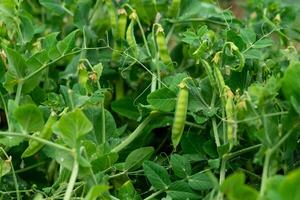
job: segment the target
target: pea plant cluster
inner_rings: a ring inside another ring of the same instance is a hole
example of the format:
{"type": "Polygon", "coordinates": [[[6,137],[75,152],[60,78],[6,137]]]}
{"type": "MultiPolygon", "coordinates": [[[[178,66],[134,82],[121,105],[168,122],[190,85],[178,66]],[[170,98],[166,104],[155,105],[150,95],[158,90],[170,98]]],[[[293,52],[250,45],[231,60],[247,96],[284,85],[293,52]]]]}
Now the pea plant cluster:
{"type": "Polygon", "coordinates": [[[278,0],[217,1],[209,0],[0,0],[0,199],[26,199],[141,200],[183,200],[187,199],[224,200],[300,200],[300,144],[300,64],[299,60],[300,22],[300,4],[295,1],[278,0]]]}

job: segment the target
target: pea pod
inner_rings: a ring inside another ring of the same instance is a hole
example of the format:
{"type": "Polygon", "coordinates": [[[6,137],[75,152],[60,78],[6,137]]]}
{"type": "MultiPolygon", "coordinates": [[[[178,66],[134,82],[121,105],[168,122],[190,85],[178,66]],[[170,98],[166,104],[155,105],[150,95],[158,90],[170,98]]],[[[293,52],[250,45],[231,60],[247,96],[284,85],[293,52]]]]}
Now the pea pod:
{"type": "Polygon", "coordinates": [[[117,20],[115,9],[113,3],[113,1],[111,0],[106,0],[105,2],[106,4],[109,17],[111,25],[113,36],[117,35],[116,34],[117,20]]]}
{"type": "Polygon", "coordinates": [[[130,50],[135,58],[136,56],[137,58],[137,51],[138,53],[137,46],[137,45],[134,34],[134,26],[137,16],[135,12],[132,12],[130,16],[130,18],[131,20],[126,32],[126,40],[129,46],[130,50]]]}
{"type": "Polygon", "coordinates": [[[168,12],[168,16],[171,17],[177,17],[179,15],[180,9],[181,0],[172,0],[172,2],[170,6],[169,7],[168,12]]]}
{"type": "Polygon", "coordinates": [[[225,108],[227,124],[227,138],[231,149],[237,142],[236,129],[236,125],[234,117],[234,105],[233,100],[234,96],[232,92],[228,86],[225,86],[226,100],[225,108]]]}
{"type": "Polygon", "coordinates": [[[178,85],[180,89],[179,90],[175,112],[175,115],[172,128],[172,142],[174,149],[176,149],[181,139],[182,134],[183,134],[185,123],[187,112],[188,103],[189,91],[185,81],[187,79],[185,79],[178,85]]]}
{"type": "Polygon", "coordinates": [[[160,60],[165,64],[173,67],[172,61],[167,48],[167,43],[166,43],[164,31],[162,27],[160,26],[159,26],[156,32],[156,41],[159,53],[160,60]]]}
{"type": "MultiPolygon", "coordinates": [[[[40,133],[35,135],[35,136],[48,140],[50,139],[53,133],[51,127],[52,129],[52,125],[56,122],[57,117],[55,113],[51,113],[51,114],[48,119],[43,129],[40,133]]],[[[30,140],[29,141],[29,146],[26,148],[21,157],[24,158],[31,156],[38,152],[44,145],[44,144],[32,139],[30,140]]]]}

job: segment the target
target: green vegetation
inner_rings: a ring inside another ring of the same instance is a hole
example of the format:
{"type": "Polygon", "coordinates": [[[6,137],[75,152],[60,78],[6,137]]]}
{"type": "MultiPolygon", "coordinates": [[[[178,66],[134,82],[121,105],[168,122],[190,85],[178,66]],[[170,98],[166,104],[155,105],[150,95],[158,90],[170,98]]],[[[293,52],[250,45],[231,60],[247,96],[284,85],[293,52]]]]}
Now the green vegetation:
{"type": "Polygon", "coordinates": [[[192,0],[0,0],[0,199],[64,199],[159,200],[183,200],[187,199],[222,200],[300,200],[300,144],[300,64],[299,59],[300,23],[300,7],[296,1],[264,0],[235,1],[231,8],[231,1],[192,0]]]}

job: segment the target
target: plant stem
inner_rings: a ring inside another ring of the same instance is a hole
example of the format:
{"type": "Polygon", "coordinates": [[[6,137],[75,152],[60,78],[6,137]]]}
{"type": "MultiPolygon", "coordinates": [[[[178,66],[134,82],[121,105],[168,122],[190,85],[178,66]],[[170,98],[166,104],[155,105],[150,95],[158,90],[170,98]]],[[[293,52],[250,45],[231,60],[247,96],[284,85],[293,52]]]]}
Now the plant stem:
{"type": "Polygon", "coordinates": [[[150,113],[150,115],[144,119],[145,120],[141,123],[139,125],[130,135],[117,146],[113,149],[112,148],[112,152],[119,152],[129,145],[132,141],[138,137],[143,131],[143,130],[149,123],[152,119],[153,117],[156,113],[150,113]]]}
{"type": "Polygon", "coordinates": [[[102,119],[102,143],[103,145],[106,141],[106,126],[105,115],[104,100],[104,98],[101,103],[102,111],[101,109],[102,119]]]}
{"type": "MultiPolygon", "coordinates": [[[[220,172],[219,183],[220,187],[222,185],[225,179],[226,171],[226,164],[227,160],[224,158],[223,157],[221,164],[220,172]]],[[[223,200],[223,193],[219,190],[217,199],[219,200],[223,200]]]]}
{"type": "Polygon", "coordinates": [[[224,155],[224,157],[223,158],[227,160],[227,161],[242,154],[255,150],[261,147],[263,145],[261,144],[257,144],[259,145],[254,145],[240,150],[224,155]]]}
{"type": "Polygon", "coordinates": [[[0,147],[0,149],[4,154],[7,160],[9,160],[10,165],[12,172],[13,179],[15,186],[17,198],[17,200],[21,200],[20,194],[19,191],[19,187],[16,175],[13,164],[12,163],[12,158],[13,157],[9,156],[8,155],[2,147],[0,147]]]}
{"type": "Polygon", "coordinates": [[[220,142],[218,133],[216,121],[215,117],[212,118],[213,131],[215,142],[217,147],[221,146],[220,145],[220,142]]]}
{"type": "Polygon", "coordinates": [[[21,94],[23,86],[23,80],[19,80],[18,84],[17,89],[15,100],[15,103],[18,105],[20,101],[21,94]]]}
{"type": "Polygon", "coordinates": [[[70,200],[73,190],[77,177],[79,169],[79,166],[77,161],[77,157],[75,154],[74,158],[74,162],[73,165],[72,172],[68,185],[67,189],[65,193],[64,199],[62,200],[70,200]]]}
{"type": "Polygon", "coordinates": [[[32,139],[44,144],[47,145],[51,146],[58,149],[72,153],[73,151],[70,149],[61,145],[55,143],[38,137],[30,135],[28,135],[20,133],[10,132],[6,132],[0,131],[0,136],[18,137],[24,137],[22,138],[32,139]]]}
{"type": "Polygon", "coordinates": [[[264,197],[263,196],[265,192],[266,187],[266,183],[268,176],[268,172],[269,168],[270,158],[272,153],[269,148],[266,152],[264,164],[263,169],[262,178],[260,192],[260,197],[264,197]]]}
{"type": "Polygon", "coordinates": [[[163,192],[165,191],[162,190],[160,190],[156,192],[145,198],[144,200],[150,200],[157,196],[163,192]]]}

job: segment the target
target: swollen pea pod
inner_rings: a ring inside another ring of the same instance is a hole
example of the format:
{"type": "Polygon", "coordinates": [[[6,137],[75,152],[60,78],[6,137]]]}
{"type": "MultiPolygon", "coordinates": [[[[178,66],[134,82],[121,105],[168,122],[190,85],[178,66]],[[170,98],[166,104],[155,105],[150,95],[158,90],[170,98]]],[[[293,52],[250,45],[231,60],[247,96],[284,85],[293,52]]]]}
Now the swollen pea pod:
{"type": "Polygon", "coordinates": [[[138,50],[137,49],[137,45],[134,34],[134,25],[137,17],[136,12],[132,12],[129,17],[131,20],[126,32],[126,40],[134,57],[137,57],[138,50]]]}
{"type": "Polygon", "coordinates": [[[117,9],[114,8],[113,1],[114,0],[105,0],[105,1],[107,8],[108,13],[110,21],[110,23],[112,30],[113,36],[116,36],[117,19],[115,10],[117,9]]]}
{"type": "MultiPolygon", "coordinates": [[[[43,129],[40,133],[35,135],[35,136],[39,137],[43,139],[49,140],[51,137],[53,133],[51,127],[52,129],[52,125],[56,122],[57,118],[56,114],[54,112],[52,113],[51,113],[43,129]]],[[[30,140],[29,141],[29,146],[26,148],[21,157],[24,158],[31,156],[38,152],[44,145],[44,144],[32,139],[30,140]]]]}
{"type": "Polygon", "coordinates": [[[168,16],[171,17],[177,17],[179,15],[180,9],[181,0],[172,0],[172,2],[170,6],[169,7],[168,12],[168,16]]]}
{"type": "Polygon", "coordinates": [[[234,95],[228,86],[225,86],[224,91],[225,89],[226,95],[226,101],[225,108],[227,124],[227,138],[231,149],[234,145],[238,144],[237,143],[236,128],[236,125],[234,115],[234,103],[233,101],[234,95]]]}
{"type": "Polygon", "coordinates": [[[216,80],[216,81],[219,91],[220,97],[222,98],[223,102],[227,101],[225,99],[226,94],[224,89],[226,85],[225,84],[224,78],[220,70],[217,66],[214,66],[214,73],[216,80]]]}
{"type": "Polygon", "coordinates": [[[122,44],[123,40],[125,40],[126,29],[127,23],[127,15],[126,10],[122,8],[118,10],[118,15],[117,28],[116,37],[114,41],[114,49],[116,49],[116,51],[113,51],[112,56],[112,62],[116,62],[119,58],[120,56],[120,52],[122,49],[122,44]]]}
{"type": "Polygon", "coordinates": [[[176,149],[180,141],[184,130],[187,112],[188,104],[189,91],[187,85],[186,80],[189,78],[186,78],[182,80],[182,82],[178,85],[179,89],[179,92],[177,98],[177,102],[176,106],[174,119],[172,129],[172,142],[174,149],[176,149]]]}
{"type": "Polygon", "coordinates": [[[161,60],[164,64],[168,65],[172,68],[173,68],[173,64],[167,48],[167,45],[163,28],[159,25],[156,32],[156,41],[159,53],[159,56],[161,60]]]}
{"type": "Polygon", "coordinates": [[[122,8],[118,10],[118,25],[117,27],[118,39],[125,39],[126,30],[127,22],[127,14],[126,10],[122,8]]]}

